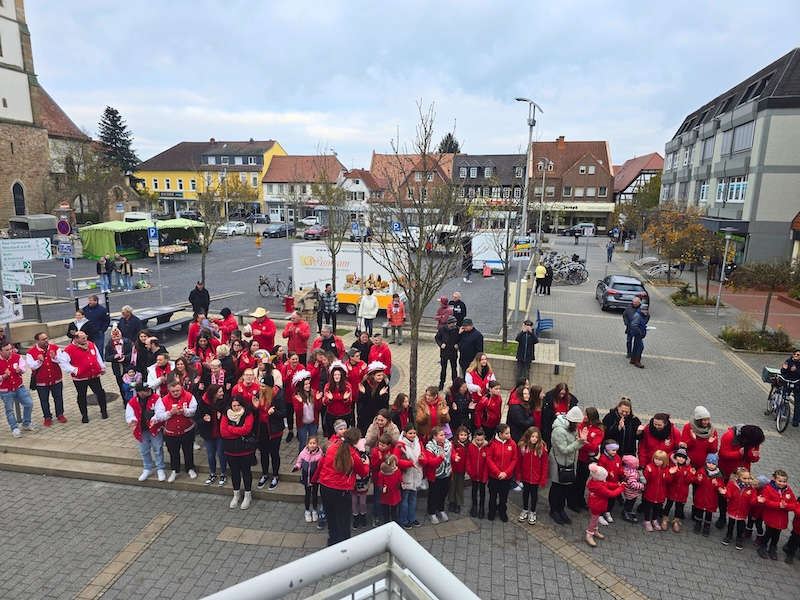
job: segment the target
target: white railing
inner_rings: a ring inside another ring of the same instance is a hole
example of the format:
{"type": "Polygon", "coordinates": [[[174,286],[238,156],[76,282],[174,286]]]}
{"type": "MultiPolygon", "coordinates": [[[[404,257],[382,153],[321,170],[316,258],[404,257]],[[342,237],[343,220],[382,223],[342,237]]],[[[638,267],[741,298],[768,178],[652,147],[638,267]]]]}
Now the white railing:
{"type": "Polygon", "coordinates": [[[388,523],[330,547],[323,549],[207,597],[206,600],[268,600],[281,598],[300,589],[357,566],[362,565],[368,560],[385,553],[389,554],[388,560],[341,583],[333,585],[312,598],[414,598],[478,600],[478,596],[443,566],[396,523],[388,523]]]}

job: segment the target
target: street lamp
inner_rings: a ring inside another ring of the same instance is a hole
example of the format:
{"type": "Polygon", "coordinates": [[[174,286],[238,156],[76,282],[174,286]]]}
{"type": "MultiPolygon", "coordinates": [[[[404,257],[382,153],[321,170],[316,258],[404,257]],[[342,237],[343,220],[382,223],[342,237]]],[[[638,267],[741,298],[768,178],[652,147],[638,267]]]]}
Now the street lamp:
{"type": "MultiPolygon", "coordinates": [[[[533,129],[536,123],[535,116],[537,108],[543,114],[542,108],[532,100],[522,97],[518,97],[514,99],[519,102],[526,102],[528,105],[528,116],[527,120],[529,137],[526,152],[526,162],[524,174],[525,178],[524,184],[521,223],[521,236],[524,237],[527,233],[527,222],[528,196],[530,173],[528,169],[532,159],[532,141],[533,129]]],[[[521,261],[518,262],[517,285],[517,298],[515,303],[518,316],[521,312],[520,304],[522,271],[521,261]]]]}
{"type": "Polygon", "coordinates": [[[719,277],[719,282],[718,291],[715,308],[715,318],[718,318],[723,282],[725,278],[726,262],[729,245],[732,238],[732,232],[738,231],[734,228],[729,227],[725,228],[721,228],[720,231],[725,233],[725,243],[721,273],[719,277]]]}
{"type": "Polygon", "coordinates": [[[542,184],[540,205],[537,232],[537,247],[541,248],[542,225],[544,200],[545,194],[545,178],[547,170],[553,163],[547,157],[541,157],[538,163],[542,171],[542,184]]]}

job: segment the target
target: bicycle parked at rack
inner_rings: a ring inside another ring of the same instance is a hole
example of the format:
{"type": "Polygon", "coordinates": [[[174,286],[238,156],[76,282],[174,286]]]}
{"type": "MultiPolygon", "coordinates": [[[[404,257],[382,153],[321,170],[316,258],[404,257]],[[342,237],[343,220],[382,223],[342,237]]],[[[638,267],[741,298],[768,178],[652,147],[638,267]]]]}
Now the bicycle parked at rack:
{"type": "Polygon", "coordinates": [[[259,275],[258,293],[264,298],[272,296],[277,297],[281,297],[292,290],[292,277],[289,276],[288,282],[281,279],[279,275],[275,274],[265,276],[259,275]]]}
{"type": "Polygon", "coordinates": [[[790,421],[792,408],[789,398],[792,393],[797,393],[796,387],[800,382],[796,381],[789,381],[780,373],[780,369],[776,369],[764,367],[762,373],[762,380],[771,385],[767,398],[767,406],[764,412],[765,416],[775,414],[776,428],[779,433],[783,433],[787,427],[790,421]]]}

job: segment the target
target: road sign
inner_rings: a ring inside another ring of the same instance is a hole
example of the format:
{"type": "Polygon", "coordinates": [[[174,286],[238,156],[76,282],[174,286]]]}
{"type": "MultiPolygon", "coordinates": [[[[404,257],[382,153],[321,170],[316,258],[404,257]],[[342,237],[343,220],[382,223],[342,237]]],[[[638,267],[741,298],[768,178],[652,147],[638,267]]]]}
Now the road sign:
{"type": "Polygon", "coordinates": [[[124,213],[124,204],[122,203],[117,203],[115,206],[116,213],[124,213]]]}
{"type": "Polygon", "coordinates": [[[69,235],[71,232],[71,227],[69,223],[66,219],[60,219],[57,224],[57,230],[60,234],[65,235],[69,235]]]}
{"type": "Polygon", "coordinates": [[[0,306],[0,323],[10,323],[19,321],[23,319],[23,312],[21,304],[15,304],[12,300],[2,295],[2,306],[0,306]]]}
{"type": "Polygon", "coordinates": [[[18,238],[14,239],[6,239],[0,240],[0,258],[3,262],[4,268],[6,260],[48,260],[52,258],[52,253],[50,240],[46,238],[18,238]]]}
{"type": "Polygon", "coordinates": [[[11,271],[3,269],[2,274],[2,285],[4,290],[17,292],[19,285],[26,285],[30,286],[34,285],[34,277],[33,273],[18,271],[11,271]]]}
{"type": "Polygon", "coordinates": [[[401,223],[399,222],[392,222],[392,231],[395,232],[401,232],[402,228],[401,223]]]}
{"type": "Polygon", "coordinates": [[[356,235],[359,233],[359,226],[358,222],[353,222],[351,225],[351,229],[353,234],[356,235]]]}
{"type": "Polygon", "coordinates": [[[67,269],[72,269],[73,267],[73,258],[71,257],[64,257],[63,260],[64,267],[67,269]]]}
{"type": "Polygon", "coordinates": [[[9,259],[7,260],[3,260],[3,268],[12,271],[23,271],[32,272],[32,261],[28,260],[9,259]]]}
{"type": "Polygon", "coordinates": [[[74,250],[74,245],[70,242],[58,242],[58,252],[59,256],[64,257],[72,257],[74,250]]]}
{"type": "Polygon", "coordinates": [[[154,240],[158,241],[159,236],[157,227],[149,227],[147,228],[148,234],[148,239],[150,240],[154,240]]]}

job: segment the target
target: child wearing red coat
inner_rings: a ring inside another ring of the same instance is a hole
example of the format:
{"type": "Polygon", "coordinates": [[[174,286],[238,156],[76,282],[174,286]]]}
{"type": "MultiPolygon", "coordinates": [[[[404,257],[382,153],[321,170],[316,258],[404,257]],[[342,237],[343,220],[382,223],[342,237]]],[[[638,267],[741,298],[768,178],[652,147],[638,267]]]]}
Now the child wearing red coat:
{"type": "Polygon", "coordinates": [[[695,485],[693,497],[693,504],[696,516],[694,531],[700,534],[702,528],[703,535],[707,537],[710,535],[710,527],[713,514],[717,509],[719,496],[726,494],[726,485],[722,473],[718,467],[719,458],[717,454],[708,454],[705,460],[705,468],[697,470],[694,481],[695,485]]]}
{"type": "MultiPolygon", "coordinates": [[[[726,480],[740,465],[749,471],[752,463],[760,461],[760,445],[764,440],[763,430],[755,425],[737,425],[731,428],[720,438],[719,461],[719,468],[726,480]]],[[[719,529],[724,528],[727,509],[727,501],[725,497],[721,497],[719,503],[719,518],[715,525],[719,529]]]]}
{"type": "Polygon", "coordinates": [[[729,545],[732,539],[734,527],[736,531],[736,549],[743,550],[743,536],[748,515],[751,507],[757,500],[757,491],[751,484],[751,477],[749,471],[743,467],[738,467],[731,476],[726,488],[728,522],[727,533],[722,542],[725,546],[729,545]]]}
{"type": "Polygon", "coordinates": [[[537,518],[536,512],[538,497],[538,490],[547,484],[549,466],[547,449],[542,439],[540,430],[536,427],[530,427],[524,433],[518,444],[519,451],[517,471],[517,478],[522,484],[523,509],[520,513],[519,521],[523,522],[527,520],[530,525],[536,524],[537,518]]]}
{"type": "Polygon", "coordinates": [[[794,508],[795,515],[793,521],[792,531],[788,542],[784,545],[783,549],[786,555],[785,562],[788,564],[792,564],[794,560],[794,555],[797,549],[800,545],[800,502],[794,508]]]}
{"type": "Polygon", "coordinates": [[[661,520],[663,505],[666,499],[668,482],[671,476],[668,465],[668,454],[662,450],[658,450],[652,454],[651,462],[644,468],[643,473],[646,483],[643,496],[644,502],[644,527],[646,531],[662,530],[661,520]]]}
{"type": "Polygon", "coordinates": [[[596,539],[605,539],[604,535],[599,532],[598,526],[599,518],[607,508],[609,499],[621,495],[624,489],[622,485],[615,481],[608,481],[608,471],[596,463],[592,463],[589,467],[590,479],[587,484],[588,494],[588,500],[587,504],[591,515],[589,525],[586,531],[585,540],[589,546],[596,547],[596,539]]]}
{"type": "Polygon", "coordinates": [[[502,410],[502,401],[501,388],[499,383],[495,381],[490,381],[488,385],[488,394],[481,397],[475,410],[475,425],[484,429],[487,438],[493,437],[500,422],[502,410]]]}
{"type": "Polygon", "coordinates": [[[495,519],[495,514],[499,515],[502,522],[508,522],[507,509],[507,499],[510,488],[510,484],[515,472],[517,460],[517,448],[510,436],[510,427],[502,422],[497,428],[495,439],[491,442],[487,454],[489,501],[488,513],[487,518],[491,521],[495,519]]]}
{"type": "Polygon", "coordinates": [[[685,518],[684,507],[688,498],[689,488],[697,472],[691,466],[691,461],[686,449],[680,448],[673,453],[671,458],[673,465],[669,470],[670,476],[667,486],[667,499],[661,524],[663,531],[668,529],[668,518],[673,505],[675,509],[672,521],[672,528],[675,533],[680,533],[681,521],[685,518]]]}
{"type": "MultiPolygon", "coordinates": [[[[618,453],[619,449],[619,444],[612,438],[606,438],[603,442],[601,451],[598,460],[598,465],[606,469],[609,482],[618,482],[622,483],[624,480],[624,472],[622,460],[618,453]]],[[[611,511],[614,505],[616,497],[609,498],[607,509],[600,517],[598,522],[602,525],[607,525],[613,521],[611,511]]]]}
{"type": "Polygon", "coordinates": [[[589,476],[589,463],[593,461],[599,450],[604,436],[604,427],[598,413],[597,409],[593,407],[587,407],[584,412],[585,417],[582,423],[578,425],[578,433],[586,429],[587,435],[587,440],[585,444],[579,448],[576,475],[575,492],[577,505],[583,508],[588,507],[584,498],[584,492],[589,476]]]}
{"type": "Polygon", "coordinates": [[[397,519],[397,508],[401,499],[402,474],[398,464],[398,458],[393,454],[388,454],[381,464],[379,472],[376,481],[376,486],[380,488],[380,503],[385,509],[385,522],[394,521],[397,519]]]}
{"type": "MultiPolygon", "coordinates": [[[[755,528],[756,536],[754,540],[754,546],[759,546],[762,540],[764,532],[763,527],[763,512],[764,504],[757,501],[750,507],[744,538],[750,538],[755,528]]],[[[759,475],[751,479],[751,484],[756,491],[757,497],[765,486],[769,484],[770,478],[764,475],[759,475]]]]}
{"type": "Polygon", "coordinates": [[[788,513],[796,508],[796,499],[794,494],[788,486],[788,476],[785,471],[779,469],[775,471],[769,484],[765,486],[757,500],[764,504],[763,517],[765,528],[764,539],[758,549],[758,554],[763,558],[777,559],[777,545],[781,531],[788,527],[788,513]]]}
{"type": "Polygon", "coordinates": [[[458,428],[452,441],[451,461],[452,465],[451,480],[448,495],[448,510],[456,513],[460,513],[464,498],[464,484],[466,469],[466,456],[469,443],[469,430],[463,425],[458,428]]]}
{"type": "Polygon", "coordinates": [[[473,439],[467,449],[467,454],[466,471],[471,481],[471,505],[470,516],[474,518],[484,518],[485,514],[485,498],[486,484],[488,480],[488,469],[486,460],[488,448],[484,430],[478,427],[473,434],[473,439]]]}

